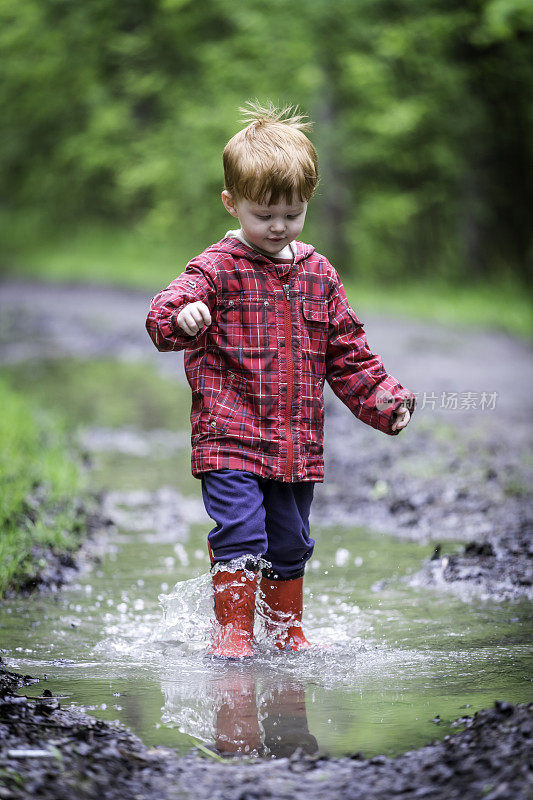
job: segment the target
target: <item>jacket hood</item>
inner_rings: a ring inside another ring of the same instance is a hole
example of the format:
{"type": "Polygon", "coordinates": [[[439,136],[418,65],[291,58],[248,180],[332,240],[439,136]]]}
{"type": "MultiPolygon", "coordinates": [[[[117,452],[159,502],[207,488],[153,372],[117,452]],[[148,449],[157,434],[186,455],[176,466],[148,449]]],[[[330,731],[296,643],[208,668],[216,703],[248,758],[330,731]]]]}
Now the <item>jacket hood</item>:
{"type": "MultiPolygon", "coordinates": [[[[252,261],[256,261],[268,265],[273,265],[275,262],[252,248],[247,246],[238,239],[232,236],[226,236],[218,242],[207,248],[206,253],[228,253],[237,258],[246,258],[252,261]]],[[[296,249],[295,263],[302,261],[314,254],[315,248],[308,244],[295,240],[293,243],[296,249]]]]}

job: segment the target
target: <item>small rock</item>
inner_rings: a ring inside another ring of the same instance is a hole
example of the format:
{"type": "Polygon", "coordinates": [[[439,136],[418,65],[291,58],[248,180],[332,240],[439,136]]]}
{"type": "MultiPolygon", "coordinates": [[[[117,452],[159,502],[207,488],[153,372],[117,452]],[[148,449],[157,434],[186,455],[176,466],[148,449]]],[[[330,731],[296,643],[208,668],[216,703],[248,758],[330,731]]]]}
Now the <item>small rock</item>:
{"type": "Polygon", "coordinates": [[[496,700],[495,703],[495,709],[500,713],[506,716],[511,716],[514,710],[514,705],[504,701],[496,700]]]}
{"type": "Polygon", "coordinates": [[[484,556],[491,557],[495,556],[495,552],[493,547],[490,542],[481,542],[471,541],[465,546],[464,551],[464,555],[469,556],[484,556]]]}
{"type": "Polygon", "coordinates": [[[412,511],[416,510],[414,505],[406,498],[400,498],[390,503],[389,507],[389,511],[393,514],[395,514],[407,511],[412,511]]]}
{"type": "Polygon", "coordinates": [[[437,544],[434,549],[434,551],[432,555],[430,560],[433,561],[437,560],[440,558],[441,550],[441,544],[437,544]]]}
{"type": "Polygon", "coordinates": [[[495,789],[485,796],[484,800],[502,800],[506,800],[510,797],[509,792],[509,784],[506,782],[502,782],[504,783],[499,784],[495,789]]]}

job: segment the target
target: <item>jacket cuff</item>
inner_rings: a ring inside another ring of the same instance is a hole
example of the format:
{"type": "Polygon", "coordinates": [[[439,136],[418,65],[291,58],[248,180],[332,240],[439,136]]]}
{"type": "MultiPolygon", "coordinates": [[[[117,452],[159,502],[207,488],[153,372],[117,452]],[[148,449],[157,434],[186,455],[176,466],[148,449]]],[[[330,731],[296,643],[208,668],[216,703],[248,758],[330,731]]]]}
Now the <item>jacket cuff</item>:
{"type": "Polygon", "coordinates": [[[186,333],[177,323],[177,318],[179,314],[191,301],[186,301],[174,310],[169,319],[171,329],[175,338],[180,341],[180,344],[184,347],[191,343],[196,341],[207,329],[210,326],[204,324],[195,335],[191,336],[186,333]]]}
{"type": "Polygon", "coordinates": [[[392,426],[396,419],[395,413],[401,405],[405,405],[412,414],[416,406],[416,398],[414,394],[400,385],[392,376],[387,376],[361,404],[357,417],[369,425],[389,435],[394,436],[398,435],[402,430],[392,430],[392,426]]]}
{"type": "Polygon", "coordinates": [[[395,400],[387,411],[388,421],[388,430],[386,430],[387,435],[395,436],[399,434],[403,429],[392,430],[392,426],[396,419],[395,413],[403,404],[407,407],[412,417],[416,406],[416,398],[414,394],[406,390],[403,390],[404,395],[402,398],[395,400]]]}

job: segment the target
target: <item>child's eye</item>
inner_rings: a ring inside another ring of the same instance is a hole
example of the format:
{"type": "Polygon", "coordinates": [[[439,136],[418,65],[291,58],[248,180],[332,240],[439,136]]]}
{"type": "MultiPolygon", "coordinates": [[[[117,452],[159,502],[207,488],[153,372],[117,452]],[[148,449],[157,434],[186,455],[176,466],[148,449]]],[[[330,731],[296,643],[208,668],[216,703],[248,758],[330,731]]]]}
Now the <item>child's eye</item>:
{"type": "Polygon", "coordinates": [[[287,215],[287,219],[291,220],[296,219],[300,216],[299,212],[298,214],[287,215]]]}
{"type": "Polygon", "coordinates": [[[256,216],[261,220],[266,220],[270,219],[270,215],[263,215],[257,214],[256,216]]]}

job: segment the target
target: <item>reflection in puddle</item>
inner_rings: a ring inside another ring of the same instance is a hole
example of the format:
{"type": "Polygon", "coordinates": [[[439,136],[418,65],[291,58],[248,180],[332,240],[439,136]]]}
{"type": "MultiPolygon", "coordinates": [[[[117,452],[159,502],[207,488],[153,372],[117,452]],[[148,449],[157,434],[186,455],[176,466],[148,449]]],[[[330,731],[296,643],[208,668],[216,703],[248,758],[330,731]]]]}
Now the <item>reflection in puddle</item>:
{"type": "MultiPolygon", "coordinates": [[[[299,748],[308,753],[318,751],[317,739],[309,733],[306,710],[304,685],[297,680],[269,669],[269,658],[280,654],[269,650],[262,627],[262,616],[256,613],[256,658],[242,663],[216,661],[205,654],[206,644],[211,640],[213,620],[212,579],[209,573],[190,580],[178,583],[170,594],[160,596],[163,613],[162,626],[152,635],[152,641],[178,643],[188,650],[204,651],[204,670],[198,664],[195,671],[189,672],[185,681],[179,669],[174,680],[169,669],[162,685],[165,702],[162,713],[162,722],[213,746],[219,754],[270,757],[289,756],[299,748]]],[[[262,603],[258,594],[258,607],[262,603]]],[[[179,649],[173,653],[179,657],[179,649]]]]}
{"type": "MultiPolygon", "coordinates": [[[[198,741],[225,755],[283,756],[298,748],[338,755],[360,751],[369,756],[381,753],[394,754],[418,747],[449,732],[446,721],[491,705],[496,697],[519,703],[528,697],[523,639],[526,609],[512,607],[513,619],[504,605],[474,606],[446,596],[431,596],[400,582],[376,595],[370,587],[377,577],[372,571],[354,587],[329,566],[330,575],[311,574],[305,602],[305,623],[310,640],[322,644],[300,653],[283,653],[267,644],[258,618],[254,658],[245,664],[215,661],[206,655],[213,616],[211,582],[205,564],[199,577],[182,581],[161,598],[166,611],[163,617],[156,601],[158,589],[178,571],[190,575],[198,542],[192,535],[183,545],[190,561],[187,566],[178,559],[167,565],[168,552],[176,552],[165,534],[161,542],[145,542],[144,534],[115,533],[113,554],[76,586],[67,587],[60,597],[6,601],[0,613],[2,652],[10,668],[38,676],[48,675],[46,688],[99,717],[123,721],[149,745],[167,745],[184,754],[198,741]],[[442,722],[438,727],[432,721],[438,713],[442,722]]],[[[387,539],[386,553],[394,559],[408,545],[387,539]]],[[[376,535],[369,537],[365,547],[360,533],[358,553],[376,548],[376,535]]],[[[339,544],[350,550],[348,530],[339,544]]],[[[34,693],[42,694],[43,685],[35,684],[34,693]]]]}
{"type": "Polygon", "coordinates": [[[299,749],[308,754],[318,752],[318,742],[309,730],[305,699],[306,691],[302,682],[286,677],[266,676],[261,669],[228,664],[218,672],[205,673],[188,683],[167,681],[162,684],[165,701],[161,721],[212,746],[221,755],[241,755],[267,757],[287,757],[299,749]]]}

